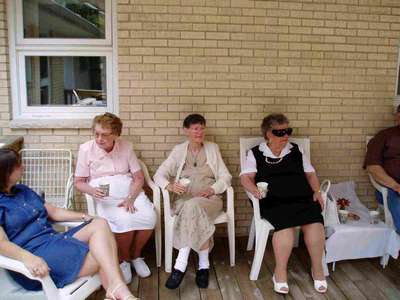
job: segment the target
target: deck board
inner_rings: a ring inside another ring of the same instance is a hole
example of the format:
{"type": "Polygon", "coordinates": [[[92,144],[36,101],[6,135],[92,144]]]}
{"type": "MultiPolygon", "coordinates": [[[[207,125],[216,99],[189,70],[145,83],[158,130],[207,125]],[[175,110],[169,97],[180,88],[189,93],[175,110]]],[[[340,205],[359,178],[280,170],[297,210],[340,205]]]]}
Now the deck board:
{"type": "MultiPolygon", "coordinates": [[[[190,258],[188,269],[181,285],[177,290],[170,290],[165,287],[165,282],[169,275],[163,268],[156,268],[155,259],[151,256],[154,251],[151,245],[146,252],[146,259],[152,271],[152,276],[141,280],[134,273],[134,280],[129,286],[132,291],[142,299],[149,300],[231,300],[261,300],[265,299],[288,300],[321,300],[328,299],[375,300],[400,299],[400,262],[390,258],[389,265],[384,269],[380,266],[378,258],[343,261],[336,263],[336,271],[330,271],[328,294],[322,295],[314,290],[310,272],[309,258],[304,244],[300,244],[299,248],[294,249],[288,265],[288,281],[290,288],[290,293],[284,296],[276,294],[273,289],[271,280],[274,268],[274,260],[271,245],[268,243],[258,281],[249,281],[249,275],[254,251],[246,251],[246,238],[237,238],[236,261],[236,267],[229,267],[229,253],[227,239],[216,238],[215,246],[210,257],[210,283],[208,289],[199,289],[195,283],[195,271],[197,267],[197,254],[192,252],[190,258]]],[[[103,300],[105,293],[102,289],[90,295],[89,300],[103,300]]]]}

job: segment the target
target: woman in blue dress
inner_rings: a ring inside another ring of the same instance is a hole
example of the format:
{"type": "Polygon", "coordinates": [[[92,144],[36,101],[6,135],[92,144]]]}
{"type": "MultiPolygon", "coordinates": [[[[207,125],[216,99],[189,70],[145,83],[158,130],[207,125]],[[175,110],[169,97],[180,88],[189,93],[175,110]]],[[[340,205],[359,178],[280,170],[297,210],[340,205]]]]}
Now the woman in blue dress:
{"type": "MultiPolygon", "coordinates": [[[[23,170],[19,155],[15,151],[7,149],[0,149],[0,254],[21,261],[34,276],[39,277],[50,276],[59,289],[81,277],[99,273],[104,287],[107,291],[107,298],[128,300],[137,299],[131,293],[122,278],[119,267],[115,239],[106,221],[100,218],[93,218],[82,213],[65,210],[44,202],[42,198],[28,187],[17,183],[21,178],[23,170]],[[81,225],[61,234],[52,229],[51,221],[85,221],[81,225]]],[[[31,290],[42,289],[39,281],[31,280],[18,273],[10,272],[11,276],[26,289],[31,290]]]]}

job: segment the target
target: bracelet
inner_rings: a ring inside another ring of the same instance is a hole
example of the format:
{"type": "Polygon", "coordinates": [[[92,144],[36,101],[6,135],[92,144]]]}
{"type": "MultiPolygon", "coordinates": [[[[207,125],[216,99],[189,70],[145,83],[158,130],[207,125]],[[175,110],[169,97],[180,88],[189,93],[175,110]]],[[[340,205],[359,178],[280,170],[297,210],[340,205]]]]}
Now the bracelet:
{"type": "Polygon", "coordinates": [[[81,221],[86,221],[86,219],[87,215],[85,214],[83,214],[81,218],[83,220],[81,221]]]}

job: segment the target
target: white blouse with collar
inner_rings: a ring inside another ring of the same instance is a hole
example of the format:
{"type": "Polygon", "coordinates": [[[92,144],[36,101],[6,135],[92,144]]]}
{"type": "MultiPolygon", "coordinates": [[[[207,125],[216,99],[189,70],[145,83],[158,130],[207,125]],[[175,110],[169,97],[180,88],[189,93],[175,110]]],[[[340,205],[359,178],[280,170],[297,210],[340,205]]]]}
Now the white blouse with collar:
{"type": "MultiPolygon", "coordinates": [[[[279,156],[274,155],[271,150],[265,142],[264,142],[259,145],[259,149],[265,157],[275,158],[275,159],[283,157],[290,153],[293,146],[289,141],[282,150],[279,156]]],[[[243,174],[253,173],[257,173],[257,167],[256,160],[252,151],[250,149],[247,154],[246,160],[244,165],[244,169],[241,172],[239,176],[243,174]]],[[[309,160],[304,154],[304,150],[299,146],[299,149],[302,154],[304,172],[309,173],[315,172],[314,168],[311,164],[309,160]]]]}

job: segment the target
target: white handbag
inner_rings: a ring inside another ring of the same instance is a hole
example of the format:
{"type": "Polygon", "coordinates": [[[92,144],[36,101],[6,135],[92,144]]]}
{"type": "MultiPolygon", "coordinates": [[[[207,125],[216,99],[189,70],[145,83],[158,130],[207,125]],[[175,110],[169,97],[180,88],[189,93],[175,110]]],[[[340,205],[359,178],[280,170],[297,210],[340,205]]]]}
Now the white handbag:
{"type": "Polygon", "coordinates": [[[323,217],[324,221],[324,226],[326,227],[338,224],[340,223],[339,221],[336,203],[336,201],[329,192],[329,190],[331,186],[331,184],[329,180],[324,180],[321,185],[321,192],[324,199],[324,209],[322,212],[323,217]]]}
{"type": "Polygon", "coordinates": [[[324,226],[326,227],[338,224],[340,223],[338,215],[336,200],[332,197],[330,193],[327,193],[327,197],[325,203],[325,207],[323,213],[324,222],[324,226]]]}

